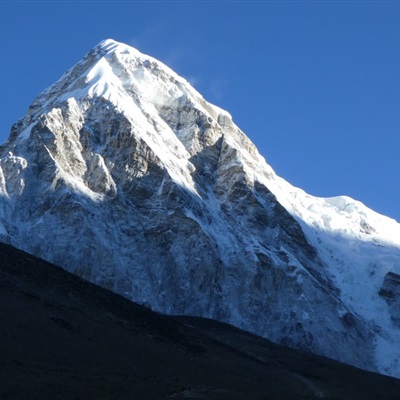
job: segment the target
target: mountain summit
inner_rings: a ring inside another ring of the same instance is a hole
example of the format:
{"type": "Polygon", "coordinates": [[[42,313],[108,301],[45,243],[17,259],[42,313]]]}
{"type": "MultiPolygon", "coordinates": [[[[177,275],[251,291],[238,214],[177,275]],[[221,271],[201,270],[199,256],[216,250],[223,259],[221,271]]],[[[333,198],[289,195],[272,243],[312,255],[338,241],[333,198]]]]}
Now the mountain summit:
{"type": "Polygon", "coordinates": [[[0,240],[65,268],[90,281],[163,313],[202,316],[227,322],[282,344],[319,354],[362,368],[400,377],[400,224],[347,197],[316,198],[293,186],[276,175],[249,139],[234,123],[228,113],[209,103],[182,78],[160,62],[126,45],[108,39],[99,44],[32,103],[25,117],[13,126],[8,141],[0,147],[0,240]]]}

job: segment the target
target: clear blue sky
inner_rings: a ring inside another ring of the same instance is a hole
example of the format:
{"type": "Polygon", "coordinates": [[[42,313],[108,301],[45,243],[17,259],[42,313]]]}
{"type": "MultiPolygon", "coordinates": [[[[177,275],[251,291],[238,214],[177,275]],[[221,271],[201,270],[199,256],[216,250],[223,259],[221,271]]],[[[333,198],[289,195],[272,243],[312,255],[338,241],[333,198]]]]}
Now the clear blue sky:
{"type": "Polygon", "coordinates": [[[326,197],[345,194],[358,200],[377,211],[400,221],[400,1],[334,1],[176,1],[114,2],[100,1],[0,1],[1,64],[0,85],[0,142],[8,137],[11,125],[23,116],[31,101],[102,39],[110,38],[130,44],[164,62],[191,82],[206,99],[229,111],[237,125],[252,139],[266,159],[280,176],[311,194],[326,197]]]}

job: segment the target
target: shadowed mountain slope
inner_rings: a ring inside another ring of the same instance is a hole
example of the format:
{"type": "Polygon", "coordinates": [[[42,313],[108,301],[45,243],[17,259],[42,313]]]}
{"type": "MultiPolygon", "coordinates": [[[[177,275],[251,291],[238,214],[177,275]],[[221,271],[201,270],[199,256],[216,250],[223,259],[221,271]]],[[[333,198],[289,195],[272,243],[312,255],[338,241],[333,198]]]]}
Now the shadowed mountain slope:
{"type": "Polygon", "coordinates": [[[0,399],[264,399],[312,399],[317,398],[340,399],[397,399],[400,392],[400,381],[344,365],[321,357],[287,349],[223,323],[201,318],[164,316],[129,301],[118,295],[83,280],[55,266],[7,245],[0,245],[0,399]]]}
{"type": "MultiPolygon", "coordinates": [[[[365,369],[400,378],[400,330],[398,285],[400,274],[400,224],[369,209],[349,197],[317,198],[291,185],[276,174],[227,112],[209,103],[186,81],[165,65],[131,47],[113,40],[105,40],[93,48],[81,60],[34,100],[24,117],[13,126],[9,139],[0,148],[0,241],[6,243],[59,266],[89,281],[163,314],[196,316],[218,320],[264,337],[276,343],[331,358],[365,369]]],[[[267,122],[260,128],[270,135],[267,122]]]]}

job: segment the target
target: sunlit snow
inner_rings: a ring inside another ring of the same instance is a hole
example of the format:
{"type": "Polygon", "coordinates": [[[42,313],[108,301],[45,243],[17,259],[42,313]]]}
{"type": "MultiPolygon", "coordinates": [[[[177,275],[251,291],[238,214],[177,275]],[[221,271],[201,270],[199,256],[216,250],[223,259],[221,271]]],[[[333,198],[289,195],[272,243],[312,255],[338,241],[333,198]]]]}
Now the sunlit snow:
{"type": "MultiPolygon", "coordinates": [[[[160,62],[126,45],[107,39],[96,46],[91,57],[83,59],[50,88],[43,92],[33,104],[18,139],[20,143],[28,142],[37,117],[45,113],[55,130],[64,131],[62,112],[66,102],[75,120],[75,133],[81,129],[81,115],[93,99],[102,99],[129,120],[132,133],[145,142],[177,185],[186,189],[207,212],[209,222],[188,207],[183,206],[185,216],[201,226],[204,233],[218,243],[223,251],[221,257],[227,264],[233,262],[237,240],[221,215],[221,206],[211,189],[201,192],[194,178],[196,170],[192,158],[202,150],[199,138],[194,138],[195,127],[191,130],[173,129],[166,119],[169,115],[177,125],[174,107],[181,102],[191,105],[193,111],[205,116],[209,124],[225,133],[207,137],[209,147],[220,141],[237,152],[222,168],[240,170],[247,185],[252,188],[258,182],[270,190],[281,204],[298,221],[310,243],[314,246],[327,269],[324,273],[332,280],[344,305],[375,327],[375,357],[378,370],[383,373],[400,376],[400,330],[391,320],[385,300],[378,294],[385,276],[389,271],[400,275],[400,224],[367,208],[360,202],[345,196],[326,198],[314,197],[295,187],[276,175],[248,138],[235,126],[229,113],[206,102],[201,95],[184,80],[160,62]]],[[[85,181],[86,161],[76,148],[74,152],[77,164],[81,165],[74,174],[65,169],[48,149],[49,156],[57,168],[52,187],[61,179],[74,191],[95,202],[101,202],[105,196],[89,188],[85,181]]],[[[281,265],[283,256],[296,272],[303,268],[299,261],[284,247],[272,251],[260,244],[260,238],[250,235],[240,239],[257,262],[259,254],[264,254],[281,265]]],[[[24,191],[17,174],[8,165],[11,159],[3,158],[0,163],[1,171],[9,182],[1,181],[0,193],[8,193],[14,190],[24,191]]],[[[231,307],[231,319],[240,326],[246,325],[238,308],[231,307]]],[[[304,321],[311,319],[307,311],[299,309],[304,321]]],[[[155,191],[160,197],[163,193],[165,180],[155,191]]],[[[101,170],[107,170],[107,164],[98,156],[101,170]]],[[[6,236],[7,228],[0,223],[0,234],[6,236]]],[[[304,278],[298,273],[299,282],[304,278]]]]}

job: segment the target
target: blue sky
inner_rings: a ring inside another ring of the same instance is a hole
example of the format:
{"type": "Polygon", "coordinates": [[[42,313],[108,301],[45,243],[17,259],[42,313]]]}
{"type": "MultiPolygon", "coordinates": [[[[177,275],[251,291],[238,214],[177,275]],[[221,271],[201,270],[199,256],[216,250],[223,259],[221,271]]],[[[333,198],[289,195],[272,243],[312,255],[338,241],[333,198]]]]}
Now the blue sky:
{"type": "Polygon", "coordinates": [[[0,1],[1,62],[0,67],[0,142],[6,141],[12,123],[22,117],[33,99],[102,39],[111,38],[134,46],[141,51],[161,60],[191,82],[206,99],[230,112],[236,124],[252,139],[268,162],[280,176],[311,194],[324,197],[347,194],[377,211],[400,221],[400,2],[371,1],[147,1],[143,2],[125,1],[0,1]]]}

